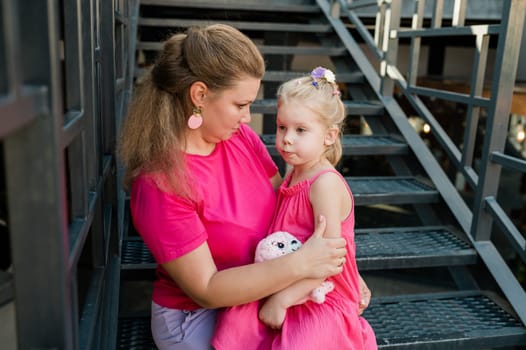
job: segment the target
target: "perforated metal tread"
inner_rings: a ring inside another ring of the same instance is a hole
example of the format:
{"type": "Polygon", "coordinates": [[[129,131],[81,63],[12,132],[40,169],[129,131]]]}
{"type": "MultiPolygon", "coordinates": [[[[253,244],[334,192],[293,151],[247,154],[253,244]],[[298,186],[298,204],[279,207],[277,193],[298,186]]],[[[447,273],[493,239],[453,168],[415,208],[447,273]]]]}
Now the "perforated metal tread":
{"type": "Polygon", "coordinates": [[[429,203],[436,203],[439,199],[439,193],[429,184],[422,179],[415,177],[407,177],[384,176],[380,177],[345,177],[353,193],[356,205],[391,204],[406,204],[429,203]]]}
{"type": "MultiPolygon", "coordinates": [[[[394,228],[376,229],[362,229],[356,230],[357,260],[360,270],[368,270],[441,266],[454,266],[471,264],[477,261],[477,253],[466,242],[457,237],[450,227],[431,227],[394,228]]],[[[155,268],[156,264],[149,250],[140,238],[135,236],[125,240],[122,245],[121,266],[122,270],[151,270],[155,268]]]]}
{"type": "Polygon", "coordinates": [[[140,316],[136,317],[125,317],[119,318],[117,345],[117,349],[130,350],[136,350],[157,349],[153,340],[151,333],[150,320],[150,316],[140,316]]]}
{"type": "MultiPolygon", "coordinates": [[[[406,154],[408,151],[408,145],[394,136],[386,135],[353,135],[347,134],[342,136],[342,146],[344,155],[397,155],[406,154]]],[[[266,145],[269,152],[272,156],[278,156],[279,154],[275,146],[275,135],[271,134],[259,136],[266,145]]]]}
{"type": "Polygon", "coordinates": [[[454,232],[452,228],[432,226],[434,227],[402,228],[360,229],[355,231],[356,253],[356,260],[361,271],[368,270],[444,266],[453,266],[474,264],[477,260],[477,253],[467,242],[459,238],[454,232]]]}
{"type": "MultiPolygon", "coordinates": [[[[526,345],[526,330],[524,326],[495,302],[493,298],[478,291],[462,292],[374,298],[363,315],[374,329],[379,349],[475,349],[490,348],[494,346],[509,346],[526,345]]],[[[148,316],[119,318],[117,349],[155,349],[150,330],[150,320],[148,316]]]]}
{"type": "Polygon", "coordinates": [[[148,248],[146,246],[140,237],[130,237],[123,241],[122,245],[121,260],[121,270],[128,270],[153,269],[156,267],[156,263],[148,248]]]}
{"type": "Polygon", "coordinates": [[[374,329],[379,347],[381,349],[486,349],[494,347],[526,345],[526,329],[519,321],[497,304],[495,297],[478,291],[468,291],[434,294],[410,295],[392,297],[374,298],[363,315],[374,329]]]}

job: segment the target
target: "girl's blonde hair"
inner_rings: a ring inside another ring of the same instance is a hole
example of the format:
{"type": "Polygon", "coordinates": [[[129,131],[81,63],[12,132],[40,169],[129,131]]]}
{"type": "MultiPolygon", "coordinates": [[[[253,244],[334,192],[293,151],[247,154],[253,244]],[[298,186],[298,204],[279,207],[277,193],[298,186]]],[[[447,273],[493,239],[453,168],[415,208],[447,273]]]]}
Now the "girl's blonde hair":
{"type": "Polygon", "coordinates": [[[136,176],[142,173],[153,174],[163,189],[189,196],[189,178],[184,161],[185,133],[188,119],[192,113],[193,106],[190,97],[189,90],[192,84],[198,81],[204,82],[211,91],[218,92],[233,86],[236,82],[248,76],[261,79],[265,70],[264,61],[258,49],[249,38],[233,27],[221,24],[216,24],[203,27],[191,27],[186,32],[173,35],[164,44],[163,48],[151,70],[141,83],[137,84],[135,92],[122,127],[118,144],[118,154],[125,168],[124,187],[128,189],[136,176]]]}
{"type": "Polygon", "coordinates": [[[340,93],[336,82],[330,82],[325,79],[316,79],[311,76],[306,76],[290,80],[284,83],[279,87],[277,92],[278,106],[289,103],[293,101],[309,109],[318,115],[320,120],[328,127],[338,129],[338,136],[335,143],[327,147],[325,151],[325,155],[329,162],[335,166],[342,157],[342,146],[341,139],[343,123],[346,115],[345,107],[340,97],[340,93]]]}

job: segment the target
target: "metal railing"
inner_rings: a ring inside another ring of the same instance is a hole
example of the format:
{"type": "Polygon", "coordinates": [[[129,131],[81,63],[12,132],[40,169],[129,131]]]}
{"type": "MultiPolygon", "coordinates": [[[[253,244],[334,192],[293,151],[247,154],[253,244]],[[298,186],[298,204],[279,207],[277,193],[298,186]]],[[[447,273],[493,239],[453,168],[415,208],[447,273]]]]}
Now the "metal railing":
{"type": "Polygon", "coordinates": [[[118,191],[114,150],[119,119],[123,113],[131,87],[134,45],[138,1],[117,0],[109,1],[50,0],[46,1],[34,0],[27,1],[5,0],[0,7],[0,137],[4,149],[5,160],[0,169],[6,176],[8,223],[12,255],[17,346],[21,349],[46,348],[68,349],[115,348],[119,274],[119,235],[123,224],[122,215],[118,213],[123,201],[118,191]]]}
{"type": "Polygon", "coordinates": [[[451,20],[445,26],[444,13],[444,0],[431,1],[432,8],[428,27],[424,27],[425,0],[414,0],[409,29],[401,27],[402,1],[375,0],[335,1],[317,0],[319,4],[373,88],[384,103],[386,108],[440,192],[446,203],[522,321],[526,325],[526,293],[492,241],[496,235],[504,234],[516,254],[526,263],[526,243],[524,237],[497,199],[502,168],[524,173],[526,169],[526,160],[504,153],[510,115],[510,109],[526,8],[526,2],[518,0],[502,0],[502,11],[500,23],[466,25],[467,0],[454,0],[451,20]],[[441,37],[445,40],[454,37],[472,37],[474,42],[474,53],[467,93],[456,92],[420,85],[417,79],[421,54],[422,39],[441,37]],[[428,124],[435,138],[457,173],[463,177],[473,194],[473,203],[468,206],[457,191],[453,182],[428,158],[433,156],[414,131],[409,129],[407,121],[397,120],[401,116],[406,119],[405,113],[392,101],[395,88],[405,97],[419,117],[428,124]],[[421,97],[429,97],[464,105],[466,110],[464,136],[460,145],[454,142],[421,97]],[[488,74],[488,56],[491,39],[497,41],[489,97],[483,93],[485,78],[488,74]],[[397,64],[399,44],[400,39],[409,40],[409,60],[406,72],[402,73],[397,64]],[[373,35],[360,18],[360,10],[372,7],[375,14],[373,35]],[[481,156],[476,159],[477,132],[484,120],[481,156]],[[362,48],[349,32],[351,28],[359,35],[369,55],[363,53],[362,48]],[[368,61],[371,57],[377,60],[376,67],[368,61]]]}

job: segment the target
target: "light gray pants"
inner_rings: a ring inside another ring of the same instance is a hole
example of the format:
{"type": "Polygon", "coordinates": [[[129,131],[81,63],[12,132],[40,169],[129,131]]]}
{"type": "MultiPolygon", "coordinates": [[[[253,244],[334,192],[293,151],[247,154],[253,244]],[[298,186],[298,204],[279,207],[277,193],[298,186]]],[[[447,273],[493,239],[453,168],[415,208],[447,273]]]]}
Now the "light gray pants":
{"type": "Polygon", "coordinates": [[[190,311],[166,308],[152,302],[151,319],[151,328],[154,341],[159,350],[206,350],[213,349],[210,344],[210,340],[214,331],[216,316],[216,310],[208,309],[199,309],[190,311]]]}

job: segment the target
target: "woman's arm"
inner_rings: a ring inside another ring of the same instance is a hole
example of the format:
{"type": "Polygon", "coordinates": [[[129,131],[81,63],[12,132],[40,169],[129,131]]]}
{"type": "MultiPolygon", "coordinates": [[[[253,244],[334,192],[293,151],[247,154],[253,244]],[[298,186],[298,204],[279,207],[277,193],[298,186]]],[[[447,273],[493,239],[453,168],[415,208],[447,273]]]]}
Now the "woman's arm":
{"type": "Polygon", "coordinates": [[[281,184],[283,180],[279,172],[279,170],[271,179],[270,177],[270,181],[275,191],[276,190],[277,190],[281,184]]]}
{"type": "Polygon", "coordinates": [[[342,268],[339,263],[346,253],[345,239],[326,239],[322,237],[325,227],[325,219],[319,222],[313,235],[300,250],[282,257],[261,263],[253,264],[217,271],[208,246],[206,242],[194,250],[172,261],[162,264],[163,267],[184,291],[189,296],[202,307],[209,308],[214,308],[241,304],[260,299],[287,287],[294,282],[307,278],[324,278],[341,272],[342,268]]]}

